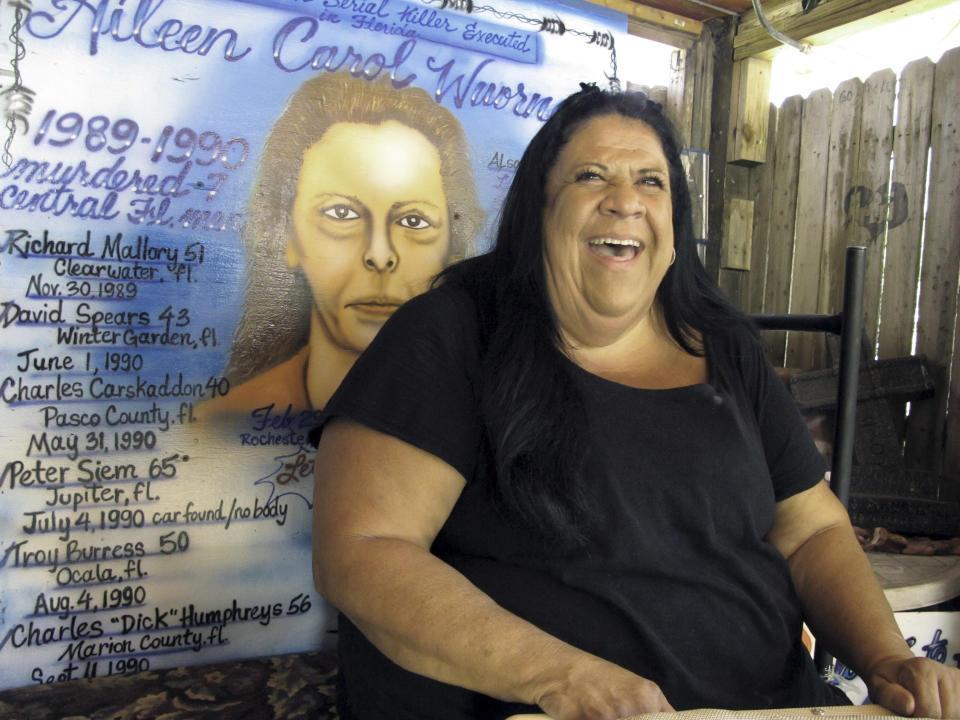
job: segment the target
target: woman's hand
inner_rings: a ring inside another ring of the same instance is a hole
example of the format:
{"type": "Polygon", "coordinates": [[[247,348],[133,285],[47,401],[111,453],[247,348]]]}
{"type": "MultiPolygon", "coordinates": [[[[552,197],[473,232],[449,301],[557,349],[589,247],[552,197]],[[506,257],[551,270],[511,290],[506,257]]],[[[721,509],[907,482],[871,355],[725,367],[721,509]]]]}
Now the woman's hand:
{"type": "Polygon", "coordinates": [[[563,677],[549,682],[550,688],[539,696],[537,704],[554,720],[613,720],[647,712],[674,711],[658,685],[619,666],[600,659],[587,656],[586,660],[566,672],[563,677]]]}
{"type": "Polygon", "coordinates": [[[872,700],[897,713],[910,716],[937,718],[960,718],[960,671],[928,659],[915,657],[905,642],[869,562],[857,542],[846,511],[823,482],[815,487],[778,502],[775,523],[769,534],[770,540],[787,559],[795,588],[803,606],[807,622],[818,642],[864,678],[872,700]]]}
{"type": "Polygon", "coordinates": [[[871,672],[865,676],[871,699],[896,713],[909,716],[936,718],[960,718],[960,671],[929,659],[917,657],[904,658],[896,657],[882,660],[873,667],[871,672]]]}

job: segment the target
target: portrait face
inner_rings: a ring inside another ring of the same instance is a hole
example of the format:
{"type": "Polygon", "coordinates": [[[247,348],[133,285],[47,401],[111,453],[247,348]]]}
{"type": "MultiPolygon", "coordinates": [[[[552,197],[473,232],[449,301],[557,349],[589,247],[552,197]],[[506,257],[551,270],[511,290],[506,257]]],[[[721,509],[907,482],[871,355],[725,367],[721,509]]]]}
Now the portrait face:
{"type": "Polygon", "coordinates": [[[544,258],[548,293],[562,330],[581,329],[619,332],[640,322],[651,310],[657,289],[670,264],[674,245],[668,164],[656,133],[645,122],[615,114],[593,117],[580,126],[561,150],[547,177],[544,216],[544,258]]]}
{"type": "Polygon", "coordinates": [[[292,214],[294,232],[287,245],[287,264],[302,269],[312,290],[314,310],[328,338],[337,345],[360,353],[369,343],[390,315],[405,301],[427,289],[430,279],[443,268],[450,251],[450,232],[447,201],[440,173],[440,156],[435,146],[421,133],[393,120],[380,124],[336,123],[304,153],[292,214]]]}

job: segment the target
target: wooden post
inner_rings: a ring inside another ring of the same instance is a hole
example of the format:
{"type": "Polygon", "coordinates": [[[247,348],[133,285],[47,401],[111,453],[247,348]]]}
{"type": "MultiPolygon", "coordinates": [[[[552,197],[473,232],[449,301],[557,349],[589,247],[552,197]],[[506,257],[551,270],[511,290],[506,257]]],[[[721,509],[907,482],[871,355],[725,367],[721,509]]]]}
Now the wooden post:
{"type": "Polygon", "coordinates": [[[769,110],[770,62],[759,58],[748,58],[733,63],[729,126],[730,135],[727,147],[727,161],[736,164],[753,165],[761,163],[765,160],[769,110]]]}
{"type": "Polygon", "coordinates": [[[706,268],[708,273],[720,283],[722,287],[734,300],[735,288],[725,287],[720,275],[723,216],[726,190],[726,164],[729,121],[729,110],[731,83],[733,27],[730,20],[710,20],[706,25],[713,37],[714,55],[714,75],[709,149],[711,158],[709,178],[709,241],[706,248],[706,268]]]}

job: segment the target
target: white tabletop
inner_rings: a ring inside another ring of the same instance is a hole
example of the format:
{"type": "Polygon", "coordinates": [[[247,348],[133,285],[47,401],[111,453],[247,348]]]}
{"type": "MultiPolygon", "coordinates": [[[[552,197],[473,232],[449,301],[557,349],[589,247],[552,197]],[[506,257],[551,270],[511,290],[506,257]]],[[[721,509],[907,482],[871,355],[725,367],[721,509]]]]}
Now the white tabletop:
{"type": "Polygon", "coordinates": [[[944,602],[960,595],[960,555],[934,555],[926,556],[889,553],[867,553],[868,558],[889,602],[894,611],[914,610],[944,602]]]}

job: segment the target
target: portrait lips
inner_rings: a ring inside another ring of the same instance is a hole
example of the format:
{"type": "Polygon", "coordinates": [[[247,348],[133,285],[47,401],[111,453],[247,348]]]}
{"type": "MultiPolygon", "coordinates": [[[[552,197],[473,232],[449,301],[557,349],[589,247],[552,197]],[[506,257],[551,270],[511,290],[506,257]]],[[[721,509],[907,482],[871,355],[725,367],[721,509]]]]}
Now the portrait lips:
{"type": "Polygon", "coordinates": [[[362,315],[369,315],[373,320],[382,321],[391,315],[403,304],[404,300],[389,296],[371,296],[369,297],[362,297],[346,303],[345,307],[356,311],[362,315]]]}

